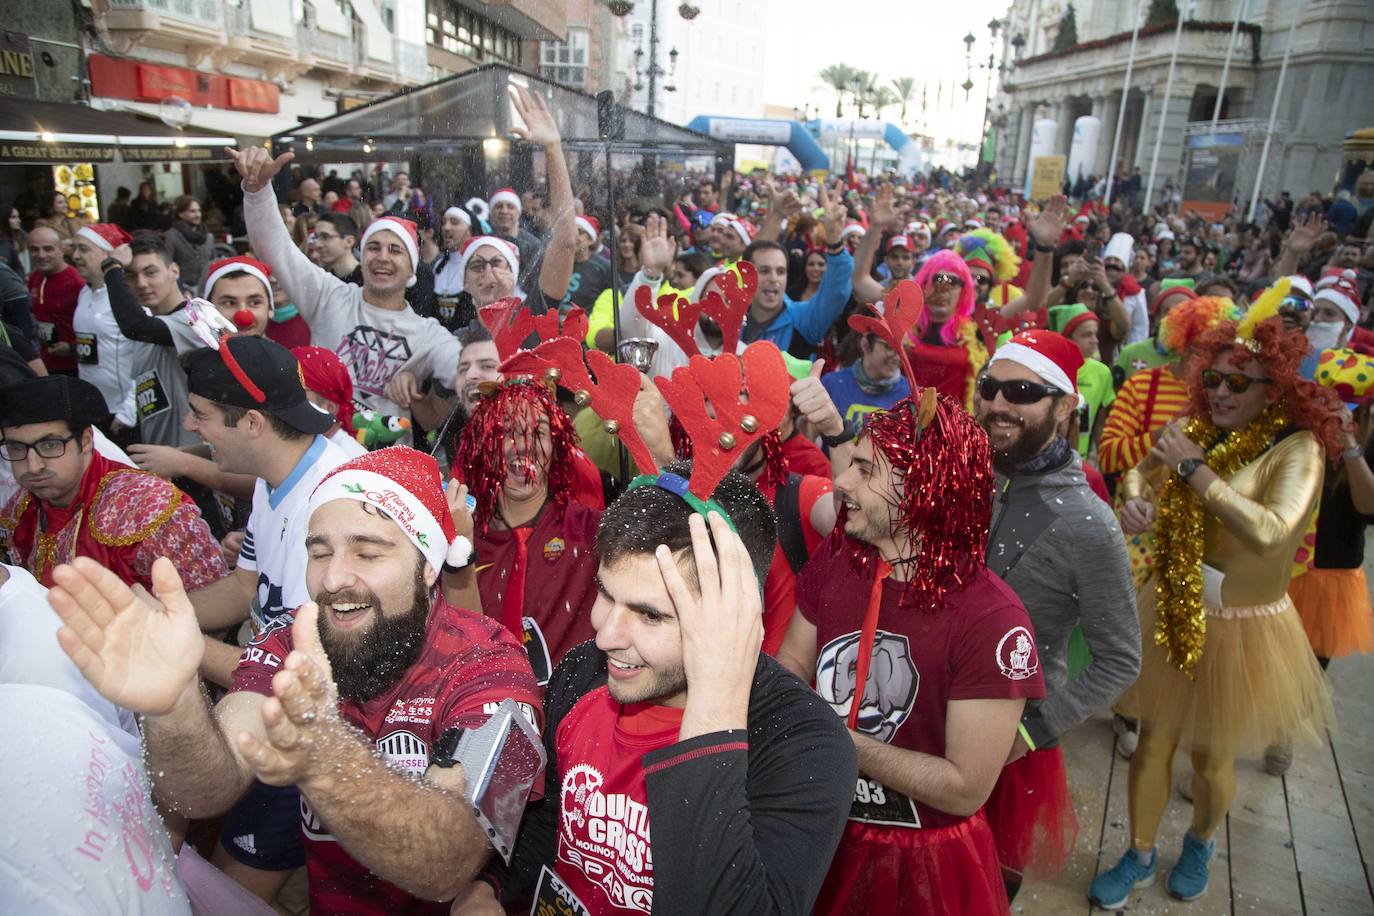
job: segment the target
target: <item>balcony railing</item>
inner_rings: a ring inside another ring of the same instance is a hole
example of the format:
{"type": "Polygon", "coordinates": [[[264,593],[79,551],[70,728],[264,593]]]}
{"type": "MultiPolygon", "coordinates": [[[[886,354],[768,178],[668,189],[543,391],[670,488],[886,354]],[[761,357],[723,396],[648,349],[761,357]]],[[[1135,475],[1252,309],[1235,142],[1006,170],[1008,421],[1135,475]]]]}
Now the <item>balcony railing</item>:
{"type": "Polygon", "coordinates": [[[354,39],[352,35],[344,36],[323,30],[315,26],[308,26],[303,23],[297,23],[296,29],[299,48],[314,55],[317,60],[324,59],[330,62],[351,66],[354,60],[354,39]]]}
{"type": "Polygon", "coordinates": [[[421,84],[428,81],[428,66],[427,53],[424,46],[399,38],[395,38],[393,48],[395,68],[398,82],[407,85],[421,84]]]}
{"type": "Polygon", "coordinates": [[[107,0],[108,9],[137,12],[149,12],[222,30],[225,24],[225,5],[223,0],[107,0]]]}

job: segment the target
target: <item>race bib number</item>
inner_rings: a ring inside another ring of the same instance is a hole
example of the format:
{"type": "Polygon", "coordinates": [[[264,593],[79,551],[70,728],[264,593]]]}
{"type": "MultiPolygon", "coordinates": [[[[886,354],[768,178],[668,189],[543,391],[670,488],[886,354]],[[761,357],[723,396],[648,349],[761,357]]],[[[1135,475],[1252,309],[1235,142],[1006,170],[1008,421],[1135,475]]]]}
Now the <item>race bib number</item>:
{"type": "Polygon", "coordinates": [[[541,867],[541,872],[534,896],[533,904],[530,912],[531,916],[589,916],[589,912],[582,902],[554,871],[545,865],[541,867]]]}
{"type": "Polygon", "coordinates": [[[170,409],[170,402],[155,370],[150,370],[136,377],[135,386],[137,417],[140,421],[170,409]]]}
{"type": "Polygon", "coordinates": [[[445,297],[437,297],[435,302],[436,310],[436,316],[440,322],[447,326],[451,325],[456,314],[458,304],[456,299],[445,297]]]}
{"type": "Polygon", "coordinates": [[[76,333],[75,338],[75,355],[78,362],[82,364],[93,365],[99,363],[98,352],[98,342],[96,336],[92,334],[76,333]]]}
{"type": "Polygon", "coordinates": [[[56,325],[52,322],[41,322],[36,322],[39,338],[42,343],[46,345],[52,345],[56,340],[56,325]]]}
{"type": "Polygon", "coordinates": [[[538,685],[546,686],[550,679],[553,667],[551,661],[546,640],[534,619],[529,617],[524,617],[522,639],[525,648],[538,685]]]}
{"type": "Polygon", "coordinates": [[[850,820],[874,824],[913,828],[920,828],[921,824],[914,801],[877,781],[860,776],[857,780],[855,794],[851,807],[850,820]]]}

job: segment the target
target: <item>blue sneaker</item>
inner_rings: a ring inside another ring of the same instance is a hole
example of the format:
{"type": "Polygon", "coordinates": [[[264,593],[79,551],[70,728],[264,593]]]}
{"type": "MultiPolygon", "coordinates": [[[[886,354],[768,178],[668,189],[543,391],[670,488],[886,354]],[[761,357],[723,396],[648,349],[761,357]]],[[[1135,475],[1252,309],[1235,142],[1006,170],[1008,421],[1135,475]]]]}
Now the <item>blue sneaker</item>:
{"type": "Polygon", "coordinates": [[[1209,863],[1215,852],[1215,840],[1204,842],[1190,831],[1185,834],[1182,851],[1178,860],[1167,879],[1167,890],[1170,895],[1185,902],[1194,900],[1203,895],[1207,889],[1209,880],[1209,863]]]}
{"type": "Polygon", "coordinates": [[[1126,906],[1130,895],[1134,890],[1148,887],[1155,881],[1157,868],[1157,855],[1151,850],[1148,863],[1144,861],[1142,854],[1130,847],[1114,867],[1096,876],[1090,887],[1089,898],[1094,905],[1107,910],[1118,910],[1126,906]]]}

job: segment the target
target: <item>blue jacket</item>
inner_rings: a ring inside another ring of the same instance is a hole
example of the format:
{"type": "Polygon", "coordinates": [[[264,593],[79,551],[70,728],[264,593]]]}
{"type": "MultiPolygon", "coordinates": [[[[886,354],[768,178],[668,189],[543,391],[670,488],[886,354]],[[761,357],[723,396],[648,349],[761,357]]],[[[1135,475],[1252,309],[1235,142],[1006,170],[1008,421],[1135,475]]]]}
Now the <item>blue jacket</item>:
{"type": "Polygon", "coordinates": [[[842,312],[852,293],[853,257],[846,249],[837,254],[827,255],[827,269],[816,294],[810,300],[796,301],[784,295],[784,307],[767,324],[758,322],[751,315],[746,318],[741,339],[746,343],[762,340],[772,341],[782,350],[788,350],[796,333],[813,346],[817,346],[842,312]]]}

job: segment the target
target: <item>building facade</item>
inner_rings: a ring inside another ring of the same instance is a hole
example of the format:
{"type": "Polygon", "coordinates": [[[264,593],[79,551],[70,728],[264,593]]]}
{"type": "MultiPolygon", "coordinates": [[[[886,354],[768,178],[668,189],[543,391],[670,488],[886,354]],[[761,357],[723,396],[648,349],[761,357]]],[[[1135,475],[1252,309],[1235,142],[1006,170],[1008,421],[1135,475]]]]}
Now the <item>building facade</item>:
{"type": "MultiPolygon", "coordinates": [[[[1181,0],[1185,20],[1180,34],[1175,19],[1139,29],[1116,161],[1116,174],[1155,173],[1154,202],[1182,180],[1188,136],[1209,131],[1220,95],[1219,130],[1245,137],[1234,197],[1247,203],[1258,177],[1262,195],[1330,191],[1340,164],[1342,139],[1348,131],[1374,123],[1374,4],[1363,0],[1181,0]],[[1261,150],[1291,35],[1292,45],[1263,176],[1258,176],[1261,150]],[[1232,47],[1233,22],[1244,7],[1241,23],[1232,47]],[[1177,35],[1178,49],[1171,85],[1169,75],[1177,35]]],[[[1150,4],[1127,0],[1077,0],[1075,4],[1078,42],[1066,50],[1052,51],[1066,5],[1062,0],[1015,0],[1008,14],[1005,51],[1009,67],[993,105],[997,174],[1015,188],[1025,185],[1036,121],[1054,121],[1053,153],[1069,156],[1077,120],[1088,114],[1101,122],[1095,145],[1082,160],[1088,176],[1107,174],[1123,97],[1135,12],[1144,15],[1150,4]]]]}

